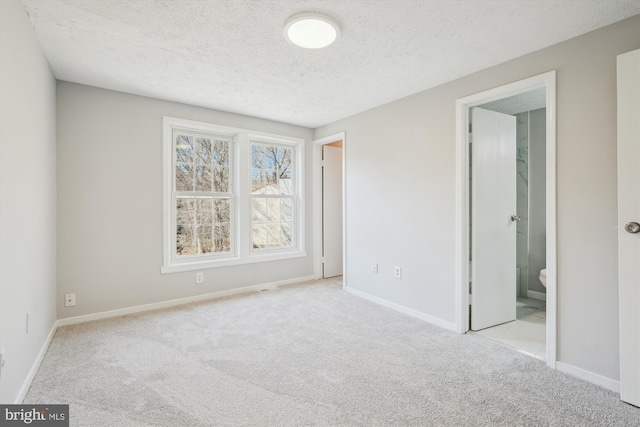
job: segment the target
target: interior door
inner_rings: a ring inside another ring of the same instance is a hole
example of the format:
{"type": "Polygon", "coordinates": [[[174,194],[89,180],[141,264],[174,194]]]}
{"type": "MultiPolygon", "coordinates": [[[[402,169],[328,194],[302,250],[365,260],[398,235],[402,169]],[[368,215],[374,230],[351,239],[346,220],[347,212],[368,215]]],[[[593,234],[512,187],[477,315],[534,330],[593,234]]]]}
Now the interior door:
{"type": "Polygon", "coordinates": [[[342,183],[342,148],[326,145],[322,147],[323,155],[323,172],[322,179],[323,183],[322,187],[323,197],[323,277],[326,278],[343,275],[343,246],[342,183]]]}
{"type": "Polygon", "coordinates": [[[515,320],[516,316],[516,129],[516,117],[479,108],[473,108],[472,113],[472,126],[473,132],[471,148],[472,175],[471,230],[472,283],[471,330],[478,330],[515,320]]]}
{"type": "Polygon", "coordinates": [[[617,75],[618,155],[618,242],[619,288],[620,343],[620,395],[622,400],[640,407],[640,224],[640,49],[617,56],[617,75]]]}

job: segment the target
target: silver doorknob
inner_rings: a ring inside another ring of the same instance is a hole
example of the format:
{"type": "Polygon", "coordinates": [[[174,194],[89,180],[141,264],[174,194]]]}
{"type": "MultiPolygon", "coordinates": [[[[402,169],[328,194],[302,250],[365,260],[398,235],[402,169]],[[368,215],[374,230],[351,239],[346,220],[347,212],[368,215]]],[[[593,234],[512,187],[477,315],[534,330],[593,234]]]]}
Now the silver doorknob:
{"type": "Polygon", "coordinates": [[[629,222],[625,224],[624,228],[628,233],[635,234],[640,232],[640,224],[636,222],[629,222]]]}
{"type": "Polygon", "coordinates": [[[521,219],[522,218],[518,215],[511,215],[511,221],[520,221],[521,219]]]}

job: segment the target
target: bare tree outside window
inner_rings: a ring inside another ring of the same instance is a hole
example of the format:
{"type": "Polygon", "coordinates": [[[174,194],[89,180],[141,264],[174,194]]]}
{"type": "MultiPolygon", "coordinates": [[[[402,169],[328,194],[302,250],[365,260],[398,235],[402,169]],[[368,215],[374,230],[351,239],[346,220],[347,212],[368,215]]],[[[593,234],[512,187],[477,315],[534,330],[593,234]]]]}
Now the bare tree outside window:
{"type": "Polygon", "coordinates": [[[231,219],[232,197],[229,178],[230,174],[230,140],[202,137],[185,133],[175,133],[175,185],[176,229],[176,256],[183,256],[220,253],[227,253],[231,251],[231,219]]]}

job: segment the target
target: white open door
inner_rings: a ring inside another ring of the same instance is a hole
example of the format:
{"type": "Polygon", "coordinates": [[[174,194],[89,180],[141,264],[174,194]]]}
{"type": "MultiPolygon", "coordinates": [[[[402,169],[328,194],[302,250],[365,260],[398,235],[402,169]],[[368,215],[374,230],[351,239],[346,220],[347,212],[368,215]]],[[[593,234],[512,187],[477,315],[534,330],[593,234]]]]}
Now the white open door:
{"type": "Polygon", "coordinates": [[[472,285],[471,330],[478,330],[515,320],[516,316],[516,148],[516,117],[479,108],[473,108],[472,113],[472,126],[473,132],[471,148],[472,178],[471,225],[471,231],[472,285]]]}
{"type": "Polygon", "coordinates": [[[342,148],[326,145],[322,146],[323,156],[322,192],[323,202],[323,257],[324,261],[323,266],[323,277],[326,278],[343,275],[343,222],[342,195],[342,148]]]}
{"type": "Polygon", "coordinates": [[[618,242],[620,341],[620,395],[622,400],[640,407],[640,224],[640,49],[617,56],[617,118],[618,140],[617,144],[618,188],[618,242]]]}

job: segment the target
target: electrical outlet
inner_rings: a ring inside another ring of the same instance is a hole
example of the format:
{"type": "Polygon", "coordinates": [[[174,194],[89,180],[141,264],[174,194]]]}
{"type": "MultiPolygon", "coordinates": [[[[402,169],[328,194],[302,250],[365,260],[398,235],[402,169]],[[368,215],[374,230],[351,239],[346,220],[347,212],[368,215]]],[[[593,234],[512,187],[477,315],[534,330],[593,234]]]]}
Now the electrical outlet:
{"type": "Polygon", "coordinates": [[[374,273],[378,273],[378,263],[374,263],[373,265],[372,272],[374,273]]]}
{"type": "Polygon", "coordinates": [[[71,293],[73,294],[66,294],[65,297],[65,307],[69,307],[77,305],[76,304],[76,297],[75,293],[71,293]]]}
{"type": "Polygon", "coordinates": [[[399,266],[394,266],[394,278],[399,279],[403,278],[402,277],[402,268],[399,266]]]}
{"type": "Polygon", "coordinates": [[[196,275],[196,279],[195,277],[196,284],[202,284],[204,281],[204,273],[202,272],[197,272],[196,275]]]}

